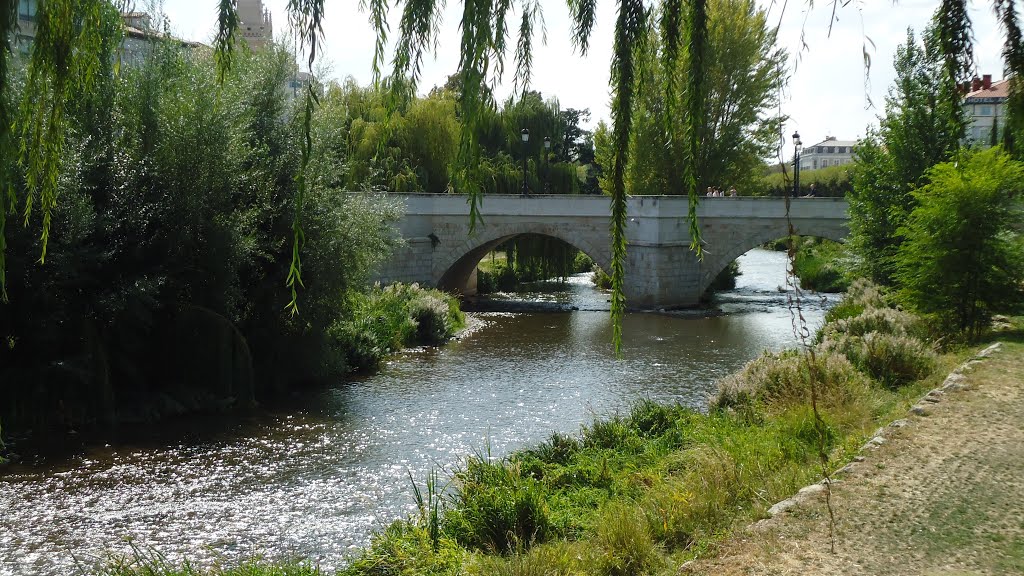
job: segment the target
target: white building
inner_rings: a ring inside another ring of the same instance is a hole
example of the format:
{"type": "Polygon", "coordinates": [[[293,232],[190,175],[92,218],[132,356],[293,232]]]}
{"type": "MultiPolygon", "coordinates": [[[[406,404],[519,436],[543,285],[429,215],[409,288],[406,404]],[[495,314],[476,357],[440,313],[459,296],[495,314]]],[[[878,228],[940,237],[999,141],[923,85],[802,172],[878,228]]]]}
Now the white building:
{"type": "Polygon", "coordinates": [[[980,79],[974,78],[964,99],[963,107],[966,123],[966,130],[965,137],[968,142],[974,142],[986,145],[991,142],[993,134],[993,127],[997,126],[997,139],[1002,140],[1002,131],[1006,121],[1006,104],[1009,93],[1009,81],[1005,79],[993,83],[991,75],[986,74],[980,79]]]}
{"type": "Polygon", "coordinates": [[[257,50],[272,43],[273,39],[273,30],[271,13],[263,6],[262,0],[238,0],[237,9],[239,24],[239,30],[242,37],[253,51],[257,50]]]}
{"type": "Polygon", "coordinates": [[[813,170],[853,163],[853,148],[858,142],[854,140],[839,140],[833,136],[827,136],[824,140],[813,145],[803,147],[800,157],[800,170],[813,170]]]}

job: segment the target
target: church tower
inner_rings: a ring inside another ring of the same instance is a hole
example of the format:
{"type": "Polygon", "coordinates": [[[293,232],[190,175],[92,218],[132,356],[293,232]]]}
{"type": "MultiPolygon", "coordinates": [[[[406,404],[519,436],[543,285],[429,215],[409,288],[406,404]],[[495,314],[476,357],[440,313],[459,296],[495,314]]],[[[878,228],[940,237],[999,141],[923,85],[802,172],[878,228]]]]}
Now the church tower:
{"type": "Polygon", "coordinates": [[[238,0],[237,8],[239,21],[239,31],[251,50],[256,51],[270,44],[273,39],[272,15],[263,5],[262,0],[238,0]]]}

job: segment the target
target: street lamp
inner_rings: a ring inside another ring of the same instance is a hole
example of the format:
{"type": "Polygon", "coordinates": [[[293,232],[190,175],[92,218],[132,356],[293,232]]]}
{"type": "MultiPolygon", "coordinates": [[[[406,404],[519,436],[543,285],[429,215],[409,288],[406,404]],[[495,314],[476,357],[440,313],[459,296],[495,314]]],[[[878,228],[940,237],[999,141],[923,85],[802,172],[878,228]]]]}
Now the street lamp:
{"type": "Polygon", "coordinates": [[[545,164],[544,169],[545,170],[544,175],[545,179],[544,184],[544,191],[547,195],[550,193],[549,180],[549,162],[548,155],[551,145],[551,141],[550,137],[545,136],[544,141],[544,160],[545,164]]]}
{"type": "Polygon", "coordinates": [[[525,196],[528,195],[527,172],[527,144],[529,140],[529,130],[524,127],[521,131],[521,137],[523,144],[523,156],[522,160],[523,170],[523,182],[521,194],[525,196]]]}
{"type": "Polygon", "coordinates": [[[798,197],[799,195],[800,156],[802,148],[802,143],[798,132],[794,132],[793,136],[794,152],[794,197],[798,197]]]}

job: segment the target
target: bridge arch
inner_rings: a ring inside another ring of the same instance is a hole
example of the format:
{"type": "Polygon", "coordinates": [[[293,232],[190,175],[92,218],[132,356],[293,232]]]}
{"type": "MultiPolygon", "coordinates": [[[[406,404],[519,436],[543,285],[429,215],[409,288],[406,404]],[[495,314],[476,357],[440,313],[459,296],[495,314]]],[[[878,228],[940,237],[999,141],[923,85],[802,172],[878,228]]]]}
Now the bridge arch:
{"type": "MultiPolygon", "coordinates": [[[[488,226],[463,241],[440,252],[436,257],[436,278],[435,285],[440,289],[453,292],[467,293],[467,289],[474,271],[481,260],[499,245],[518,236],[529,234],[556,238],[580,250],[589,256],[605,270],[610,270],[610,246],[605,246],[588,236],[588,231],[547,224],[525,224],[519,225],[508,225],[488,226]]],[[[606,238],[597,236],[601,241],[606,238]]]]}
{"type": "MultiPolygon", "coordinates": [[[[705,257],[700,267],[700,282],[699,291],[702,296],[717,276],[732,262],[750,250],[776,239],[788,236],[790,232],[788,224],[783,220],[774,222],[766,222],[740,227],[733,227],[731,237],[723,237],[721,241],[710,243],[705,247],[705,257]]],[[[804,222],[794,228],[793,233],[799,236],[817,237],[844,243],[848,232],[845,224],[804,222]]]]}

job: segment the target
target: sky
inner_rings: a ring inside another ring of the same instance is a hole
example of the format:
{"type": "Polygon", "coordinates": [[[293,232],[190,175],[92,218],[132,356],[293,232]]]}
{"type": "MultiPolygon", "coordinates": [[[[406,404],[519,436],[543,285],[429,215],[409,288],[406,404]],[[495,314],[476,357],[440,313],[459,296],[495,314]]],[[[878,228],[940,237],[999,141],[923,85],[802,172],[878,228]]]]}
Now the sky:
{"type": "MultiPolygon", "coordinates": [[[[832,3],[820,0],[808,8],[809,0],[758,0],[768,10],[770,23],[780,22],[779,43],[789,53],[790,77],[780,111],[789,118],[785,127],[784,156],[791,156],[790,134],[798,130],[805,145],[811,145],[829,136],[851,140],[863,136],[868,125],[877,125],[877,117],[884,112],[884,98],[894,78],[892,62],[897,46],[905,40],[908,26],[920,33],[939,4],[938,0],[852,0],[837,9],[836,21],[829,36],[832,3]],[[865,70],[863,50],[871,57],[871,70],[865,70]]],[[[531,86],[547,97],[556,97],[563,108],[590,108],[593,124],[610,118],[609,74],[616,3],[612,0],[599,0],[597,18],[586,57],[575,52],[570,41],[570,21],[565,0],[549,1],[542,3],[546,32],[546,45],[536,38],[531,86]]],[[[329,78],[342,79],[351,75],[360,85],[370,83],[375,36],[366,13],[358,11],[358,0],[326,0],[323,60],[329,78]]],[[[420,93],[444,82],[458,67],[461,1],[448,0],[437,52],[425,58],[420,93]]],[[[164,0],[162,6],[176,36],[209,43],[217,26],[217,0],[164,0]]],[[[988,0],[971,3],[978,74],[992,74],[994,79],[1002,78],[1001,50],[1002,37],[988,0]]],[[[263,0],[273,17],[276,38],[285,31],[287,0],[263,0]]],[[[502,99],[513,91],[511,53],[506,58],[508,72],[497,94],[502,99]]],[[[399,10],[392,8],[388,19],[396,30],[399,10]]]]}

